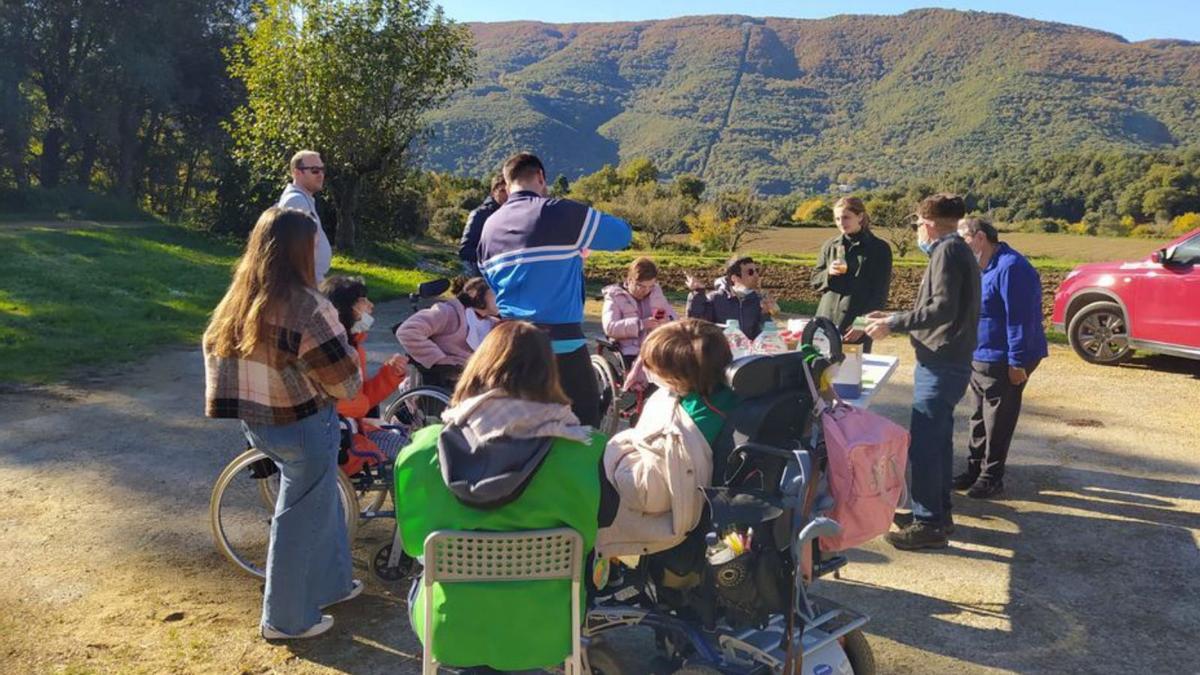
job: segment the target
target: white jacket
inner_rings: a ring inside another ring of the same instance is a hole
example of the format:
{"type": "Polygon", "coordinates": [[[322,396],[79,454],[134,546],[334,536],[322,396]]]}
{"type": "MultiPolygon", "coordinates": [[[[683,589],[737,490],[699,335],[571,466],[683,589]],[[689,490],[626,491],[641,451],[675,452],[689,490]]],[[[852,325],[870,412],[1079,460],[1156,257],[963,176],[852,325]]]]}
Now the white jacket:
{"type": "Polygon", "coordinates": [[[596,545],[599,554],[608,557],[626,555],[645,555],[675,547],[699,523],[705,499],[699,488],[711,486],[713,466],[712,450],[701,432],[681,406],[676,395],[662,387],[648,399],[636,427],[617,433],[607,444],[603,459],[605,473],[620,496],[620,505],[612,526],[599,529],[596,545]]]}

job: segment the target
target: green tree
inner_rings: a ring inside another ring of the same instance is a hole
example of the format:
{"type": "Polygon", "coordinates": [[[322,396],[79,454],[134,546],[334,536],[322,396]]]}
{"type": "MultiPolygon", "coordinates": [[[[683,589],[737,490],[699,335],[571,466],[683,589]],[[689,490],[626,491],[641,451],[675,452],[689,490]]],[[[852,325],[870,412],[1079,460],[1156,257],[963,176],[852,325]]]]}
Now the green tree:
{"type": "Polygon", "coordinates": [[[727,237],[727,251],[737,251],[742,245],[750,242],[766,229],[777,223],[782,216],[777,210],[769,208],[764,201],[746,189],[734,191],[727,191],[720,194],[713,201],[713,205],[721,222],[725,223],[729,231],[727,237]]]}
{"type": "Polygon", "coordinates": [[[648,247],[657,248],[667,237],[681,232],[686,217],[691,213],[693,204],[686,198],[671,191],[661,189],[653,182],[629,187],[612,201],[600,203],[597,207],[629,222],[634,229],[646,236],[648,247]]]}
{"type": "Polygon", "coordinates": [[[657,182],[659,175],[658,169],[649,158],[640,157],[623,162],[616,171],[620,180],[624,185],[639,185],[657,182]]]}
{"type": "Polygon", "coordinates": [[[624,188],[624,184],[621,180],[616,169],[611,164],[607,164],[594,173],[580,177],[570,186],[570,197],[588,204],[595,204],[613,200],[624,188]]]}
{"type": "Polygon", "coordinates": [[[873,228],[883,233],[885,239],[891,243],[899,258],[907,256],[916,238],[910,227],[908,215],[912,209],[907,209],[896,199],[875,198],[866,202],[865,206],[873,228]]]}
{"type": "Polygon", "coordinates": [[[676,176],[672,184],[672,190],[676,193],[692,202],[694,204],[699,202],[706,188],[706,184],[700,177],[693,174],[684,173],[676,176]]]}
{"type": "Polygon", "coordinates": [[[570,184],[566,176],[559,174],[552,183],[549,191],[551,196],[556,197],[566,197],[570,190],[570,184]]]}
{"type": "Polygon", "coordinates": [[[440,8],[433,8],[428,0],[345,0],[337,3],[314,0],[267,0],[255,10],[253,24],[230,54],[230,73],[246,86],[247,102],[234,113],[231,131],[236,139],[238,155],[264,175],[278,175],[291,152],[305,147],[319,151],[330,171],[328,181],[337,217],[336,244],[350,250],[356,244],[355,209],[365,180],[402,168],[411,145],[425,130],[424,115],[472,80],[474,51],[468,30],[446,19],[440,8]]]}

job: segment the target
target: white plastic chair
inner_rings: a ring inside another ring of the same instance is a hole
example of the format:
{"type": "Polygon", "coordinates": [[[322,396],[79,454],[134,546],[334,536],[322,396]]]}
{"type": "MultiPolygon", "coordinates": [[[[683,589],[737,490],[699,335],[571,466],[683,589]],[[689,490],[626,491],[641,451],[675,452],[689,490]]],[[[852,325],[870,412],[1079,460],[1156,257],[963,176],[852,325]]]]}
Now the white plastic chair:
{"type": "Polygon", "coordinates": [[[433,632],[433,584],[571,579],[571,653],[564,665],[565,675],[583,675],[581,633],[581,603],[583,541],[579,532],[569,528],[510,532],[434,531],[424,541],[424,626],[423,675],[436,675],[438,664],[432,656],[433,632]]]}

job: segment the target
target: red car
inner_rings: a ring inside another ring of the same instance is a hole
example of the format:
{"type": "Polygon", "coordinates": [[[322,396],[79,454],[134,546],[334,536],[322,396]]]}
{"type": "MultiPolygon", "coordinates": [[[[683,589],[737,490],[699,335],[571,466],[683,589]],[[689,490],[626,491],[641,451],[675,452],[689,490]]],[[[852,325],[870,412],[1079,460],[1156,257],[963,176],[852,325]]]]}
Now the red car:
{"type": "Polygon", "coordinates": [[[1084,264],[1070,272],[1056,291],[1052,322],[1056,330],[1065,331],[1072,347],[1086,361],[1099,364],[1115,364],[1124,359],[1135,349],[1200,360],[1200,230],[1195,230],[1139,261],[1084,264]]]}

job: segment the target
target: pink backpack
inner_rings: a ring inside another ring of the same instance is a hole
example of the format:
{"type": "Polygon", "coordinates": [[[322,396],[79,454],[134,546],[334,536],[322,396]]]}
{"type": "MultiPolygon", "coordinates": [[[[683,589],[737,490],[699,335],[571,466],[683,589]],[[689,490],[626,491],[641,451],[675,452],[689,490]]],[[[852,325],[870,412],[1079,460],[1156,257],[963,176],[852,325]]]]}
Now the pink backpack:
{"type": "Polygon", "coordinates": [[[907,430],[890,420],[870,411],[856,408],[842,401],[827,404],[818,394],[809,373],[809,384],[819,409],[827,453],[827,470],[829,489],[834,502],[833,510],[827,515],[841,525],[842,531],[838,536],[820,538],[822,551],[840,551],[855,547],[889,531],[895,510],[903,498],[906,488],[905,472],[910,436],[907,430]]]}

